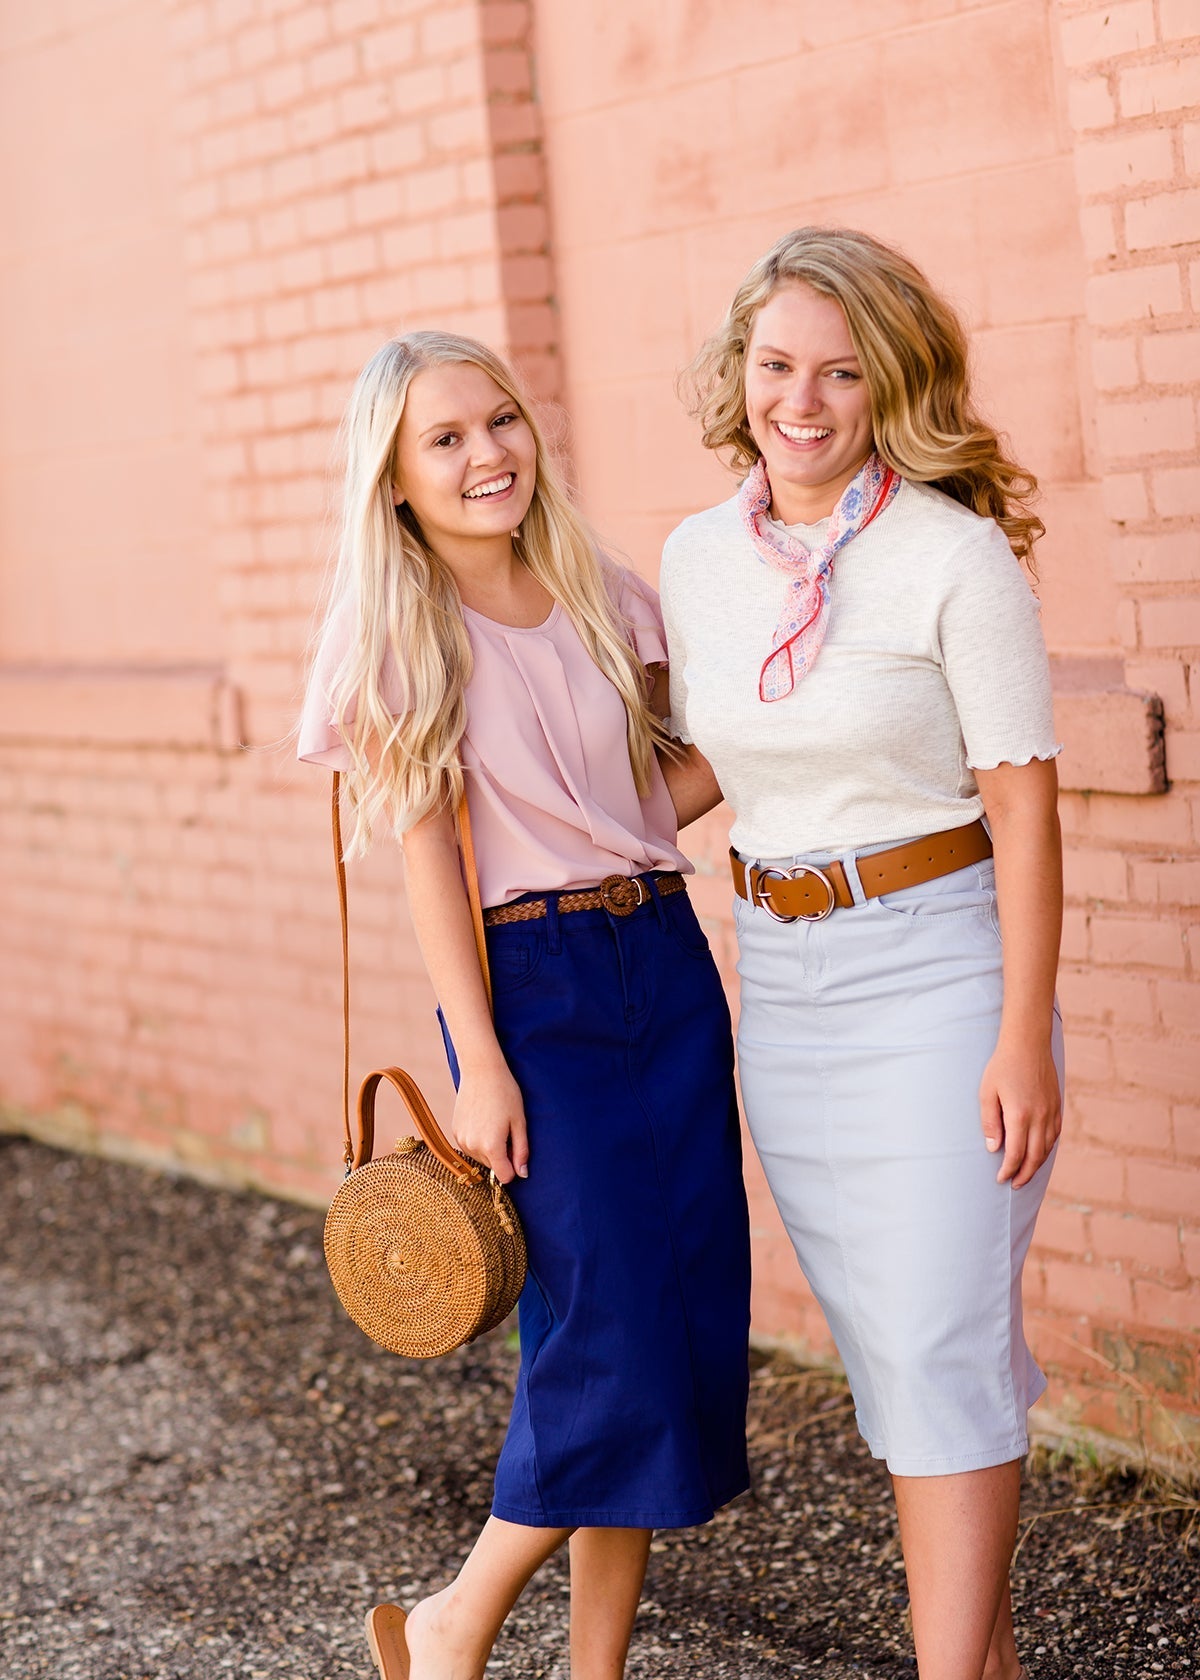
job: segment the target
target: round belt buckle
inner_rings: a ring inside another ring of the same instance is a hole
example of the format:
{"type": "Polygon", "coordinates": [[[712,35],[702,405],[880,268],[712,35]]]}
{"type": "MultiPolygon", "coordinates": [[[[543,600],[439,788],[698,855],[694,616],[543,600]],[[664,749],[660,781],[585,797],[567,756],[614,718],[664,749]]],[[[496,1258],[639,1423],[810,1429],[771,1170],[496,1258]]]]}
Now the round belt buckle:
{"type": "Polygon", "coordinates": [[[757,882],[753,890],[752,902],[760,906],[776,921],[786,925],[798,920],[816,922],[827,918],[836,906],[836,893],[832,882],[822,869],[816,866],[800,864],[786,870],[774,868],[760,869],[757,873],[757,882]],[[799,879],[809,875],[820,881],[826,890],[827,902],[815,911],[801,912],[789,916],[776,911],[770,902],[763,884],[769,880],[799,879]]]}
{"type": "Polygon", "coordinates": [[[648,899],[648,893],[640,877],[627,877],[617,873],[603,879],[598,888],[603,906],[611,914],[622,917],[630,915],[648,899]]]}

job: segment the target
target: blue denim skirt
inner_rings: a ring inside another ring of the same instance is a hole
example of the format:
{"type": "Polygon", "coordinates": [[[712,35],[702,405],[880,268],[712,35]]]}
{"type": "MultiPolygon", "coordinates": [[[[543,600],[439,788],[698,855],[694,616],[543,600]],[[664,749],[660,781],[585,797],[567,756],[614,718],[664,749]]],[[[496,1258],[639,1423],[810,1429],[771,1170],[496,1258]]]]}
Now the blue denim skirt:
{"type": "MultiPolygon", "coordinates": [[[[977,1091],[997,1041],[1003,995],[1001,946],[992,860],[865,902],[851,858],[846,871],[858,902],[820,921],[779,924],[762,908],[735,899],[742,992],[737,1054],[748,1126],[804,1273],[828,1321],[852,1387],[860,1433],[895,1474],[940,1475],[989,1467],[1020,1457],[1027,1448],[1026,1412],[1046,1386],[1022,1333],[1021,1271],[1051,1171],[1052,1158],[1021,1189],[995,1182],[1001,1158],[986,1152],[977,1091]]],[[[1052,1044],[1062,1084],[1062,1035],[1056,1008],[1052,1044]]],[[[829,862],[824,854],[766,863],[829,862]]]]}
{"type": "Polygon", "coordinates": [[[745,1422],[748,1383],[749,1245],[729,1014],[717,969],[685,892],[662,897],[653,888],[646,903],[624,918],[600,909],[559,914],[552,895],[548,917],[487,929],[497,1037],[524,1099],[530,1142],[529,1177],[509,1186],[525,1230],[530,1270],[519,1304],[521,1356],[513,1412],[497,1468],[493,1515],[530,1526],[678,1527],[701,1523],[748,1486],[745,1422]]]}

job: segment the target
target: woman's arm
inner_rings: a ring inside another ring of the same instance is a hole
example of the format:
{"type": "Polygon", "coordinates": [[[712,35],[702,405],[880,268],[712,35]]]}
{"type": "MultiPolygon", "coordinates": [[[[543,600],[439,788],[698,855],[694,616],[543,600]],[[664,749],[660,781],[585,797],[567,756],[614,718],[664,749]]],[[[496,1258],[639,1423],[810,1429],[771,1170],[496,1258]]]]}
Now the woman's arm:
{"type": "MultiPolygon", "coordinates": [[[[659,751],[658,756],[660,767],[675,809],[678,829],[683,829],[719,804],[723,796],[708,761],[694,745],[680,742],[674,752],[659,751]]],[[[669,675],[667,667],[659,665],[649,668],[653,680],[649,703],[652,711],[662,720],[669,714],[669,675]]]]}
{"type": "Polygon", "coordinates": [[[708,761],[692,743],[686,746],[680,743],[680,757],[660,751],[659,762],[675,809],[678,828],[683,829],[719,804],[723,796],[708,761]]]}
{"type": "Polygon", "coordinates": [[[999,916],[1003,941],[1004,996],[999,1040],[982,1078],[980,1093],[982,1126],[989,1151],[1005,1151],[997,1181],[1027,1184],[1047,1158],[1062,1128],[1061,1093],[1051,1053],[1054,990],[1061,934],[1063,888],[1060,832],[1057,811],[1057,776],[1054,761],[1032,761],[1019,767],[1008,763],[975,772],[993,836],[999,916]]]}
{"type": "Polygon", "coordinates": [[[501,1182],[528,1175],[529,1152],[523,1101],[496,1039],[476,949],[468,900],[463,880],[453,817],[447,810],[428,817],[405,834],[403,845],[407,897],[420,951],[449,1029],[459,1064],[460,1080],[453,1121],[454,1139],[460,1149],[492,1168],[501,1182]]]}

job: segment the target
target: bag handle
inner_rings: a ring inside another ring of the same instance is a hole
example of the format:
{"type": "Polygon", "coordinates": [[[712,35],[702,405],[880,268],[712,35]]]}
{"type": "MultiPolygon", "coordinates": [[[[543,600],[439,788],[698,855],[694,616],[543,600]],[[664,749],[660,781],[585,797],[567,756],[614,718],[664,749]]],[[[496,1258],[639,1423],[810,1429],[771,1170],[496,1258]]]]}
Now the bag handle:
{"type": "MultiPolygon", "coordinates": [[[[364,1080],[358,1094],[357,1115],[359,1138],[357,1149],[353,1141],[350,1120],[350,1000],[348,906],[341,823],[340,772],[333,772],[331,814],[341,933],[343,977],[343,1081],[344,1162],[347,1174],[373,1157],[375,1099],[380,1081],[386,1081],[400,1094],[420,1136],[437,1159],[462,1181],[476,1181],[480,1176],[479,1170],[452,1146],[439,1126],[425,1098],[411,1076],[397,1066],[371,1072],[364,1080]]],[[[492,1005],[492,992],[486,947],[482,906],[465,789],[455,817],[474,937],[489,1009],[492,1005]]]]}
{"type": "Polygon", "coordinates": [[[386,1081],[401,1097],[422,1139],[437,1159],[461,1182],[479,1181],[480,1171],[451,1145],[438,1124],[425,1098],[411,1076],[398,1066],[373,1071],[367,1075],[360,1088],[357,1105],[359,1144],[348,1167],[352,1170],[372,1159],[374,1136],[374,1116],[376,1093],[381,1082],[386,1081]]]}

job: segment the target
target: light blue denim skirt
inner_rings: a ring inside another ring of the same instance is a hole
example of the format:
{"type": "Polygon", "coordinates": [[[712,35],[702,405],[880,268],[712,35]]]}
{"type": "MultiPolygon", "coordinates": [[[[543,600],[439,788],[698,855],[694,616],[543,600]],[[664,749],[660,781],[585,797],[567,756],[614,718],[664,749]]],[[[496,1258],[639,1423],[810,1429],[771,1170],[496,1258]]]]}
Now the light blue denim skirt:
{"type": "MultiPolygon", "coordinates": [[[[860,1433],[893,1473],[911,1476],[952,1474],[1006,1463],[1027,1451],[1027,1410],[1047,1385],[1023,1338],[1021,1274],[1053,1158],[1020,1190],[995,1182],[1001,1158],[984,1148],[978,1098],[981,1077],[998,1039],[1002,998],[1001,947],[992,860],[865,902],[851,857],[843,860],[857,903],[818,922],[779,923],[764,909],[735,898],[741,983],[740,1078],[749,1128],[805,1276],[828,1320],[852,1388],[860,1433]]],[[[747,860],[777,866],[830,862],[830,853],[799,858],[747,860]]],[[[1062,1086],[1061,1024],[1056,1005],[1052,1042],[1062,1086]]]]}

